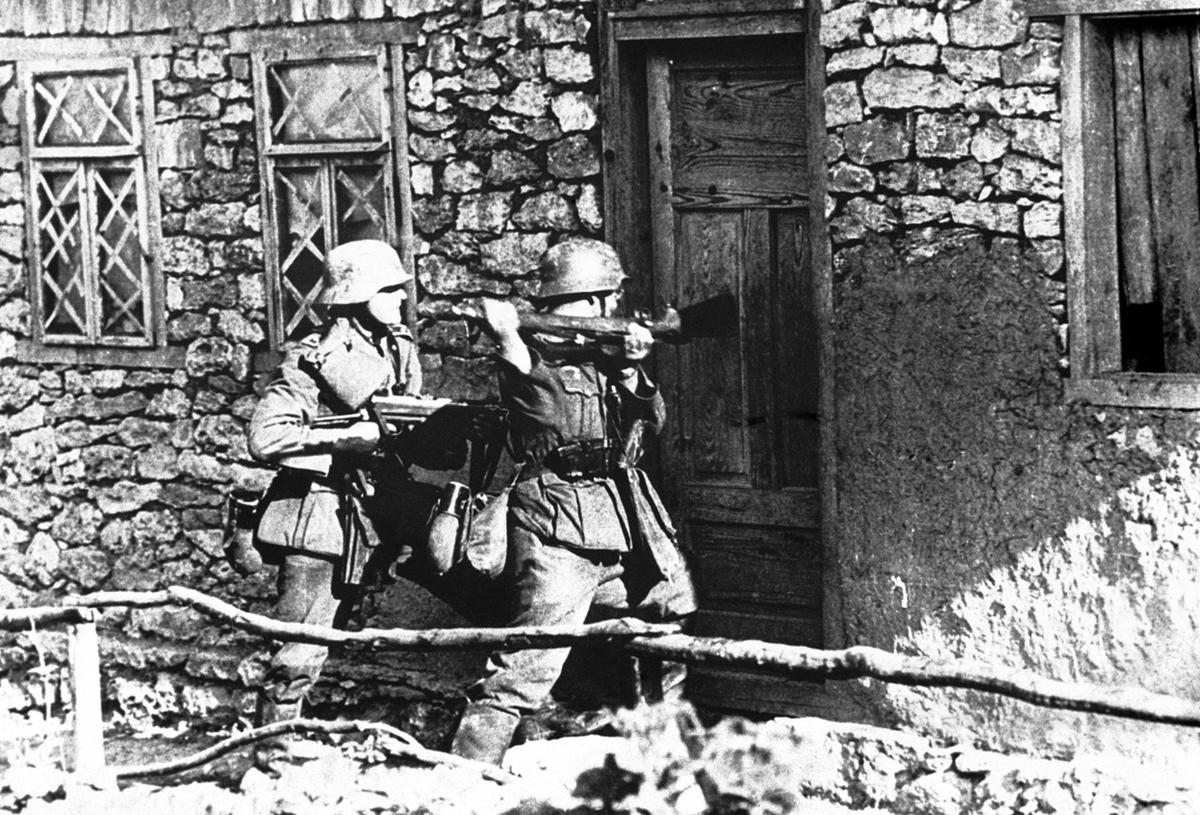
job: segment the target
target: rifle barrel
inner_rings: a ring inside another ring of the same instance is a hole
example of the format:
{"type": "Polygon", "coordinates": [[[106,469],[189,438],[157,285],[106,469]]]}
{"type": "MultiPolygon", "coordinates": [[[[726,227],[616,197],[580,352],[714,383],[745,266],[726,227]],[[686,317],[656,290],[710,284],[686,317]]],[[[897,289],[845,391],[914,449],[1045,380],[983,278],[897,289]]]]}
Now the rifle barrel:
{"type": "MultiPolygon", "coordinates": [[[[570,316],[540,312],[518,312],[519,328],[524,332],[556,335],[570,339],[580,336],[602,343],[621,343],[633,324],[639,324],[648,329],[655,340],[671,343],[683,343],[697,337],[721,337],[735,334],[738,326],[738,302],[730,291],[724,291],[703,300],[678,309],[668,308],[660,317],[648,321],[636,320],[624,317],[599,317],[570,316]]],[[[471,304],[451,306],[451,313],[478,322],[484,321],[478,308],[471,304]]]]}
{"type": "Polygon", "coordinates": [[[521,329],[529,332],[569,336],[580,335],[596,340],[621,341],[628,332],[631,325],[640,324],[647,328],[655,339],[669,341],[676,341],[680,340],[678,322],[669,318],[641,323],[628,318],[618,317],[591,317],[569,316],[536,312],[524,312],[519,315],[521,329]]]}

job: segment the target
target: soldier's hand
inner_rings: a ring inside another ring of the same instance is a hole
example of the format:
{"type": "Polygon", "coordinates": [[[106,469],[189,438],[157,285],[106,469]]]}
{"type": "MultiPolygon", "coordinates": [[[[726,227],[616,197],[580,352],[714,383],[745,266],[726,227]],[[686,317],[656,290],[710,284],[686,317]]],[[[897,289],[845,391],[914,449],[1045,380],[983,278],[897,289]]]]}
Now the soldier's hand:
{"type": "Polygon", "coordinates": [[[380,428],[375,422],[362,421],[354,423],[340,431],[341,434],[334,446],[336,451],[351,453],[370,453],[378,447],[381,439],[380,428]]]}
{"type": "Polygon", "coordinates": [[[631,362],[639,362],[647,357],[653,345],[654,339],[649,329],[642,325],[631,322],[624,340],[623,353],[624,358],[631,362]]]}
{"type": "Polygon", "coordinates": [[[502,346],[511,341],[519,339],[519,318],[516,308],[511,302],[492,298],[485,297],[479,299],[479,309],[489,334],[502,346]]]}

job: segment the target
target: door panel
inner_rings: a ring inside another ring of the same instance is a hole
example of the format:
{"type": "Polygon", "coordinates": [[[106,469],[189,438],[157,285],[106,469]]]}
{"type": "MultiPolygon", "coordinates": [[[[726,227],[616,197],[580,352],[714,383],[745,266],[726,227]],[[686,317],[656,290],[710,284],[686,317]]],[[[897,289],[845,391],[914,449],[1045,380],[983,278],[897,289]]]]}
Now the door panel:
{"type": "MultiPolygon", "coordinates": [[[[743,390],[741,352],[736,344],[706,340],[690,344],[679,353],[681,381],[688,383],[688,400],[679,402],[682,441],[689,482],[697,480],[745,483],[748,476],[747,443],[742,414],[743,390]]],[[[677,213],[678,248],[690,261],[688,272],[680,281],[674,302],[695,303],[729,290],[736,291],[741,277],[741,213],[736,211],[701,211],[677,213]]]]}
{"type": "MultiPolygon", "coordinates": [[[[658,300],[687,305],[729,290],[740,303],[736,335],[701,339],[655,353],[659,374],[674,420],[664,436],[661,452],[664,487],[685,543],[692,551],[701,597],[695,633],[820,646],[823,573],[818,492],[819,382],[816,316],[809,242],[807,122],[802,44],[793,38],[769,37],[665,46],[646,55],[655,290],[658,300]]],[[[689,689],[697,702],[778,712],[792,698],[800,710],[811,687],[760,677],[747,685],[745,673],[698,668],[689,689]]]]}

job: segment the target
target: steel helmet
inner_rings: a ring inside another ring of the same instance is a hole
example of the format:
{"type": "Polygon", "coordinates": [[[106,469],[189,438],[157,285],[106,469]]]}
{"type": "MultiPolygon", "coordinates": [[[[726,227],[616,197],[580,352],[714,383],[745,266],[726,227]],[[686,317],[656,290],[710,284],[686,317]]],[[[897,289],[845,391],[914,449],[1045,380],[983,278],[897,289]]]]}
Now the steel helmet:
{"type": "Polygon", "coordinates": [[[613,247],[599,240],[587,238],[568,238],[547,250],[543,255],[540,266],[541,283],[537,298],[554,298],[569,295],[618,290],[626,277],[619,258],[613,247]]]}
{"type": "Polygon", "coordinates": [[[382,240],[364,239],[344,243],[327,252],[325,272],[325,286],[318,299],[322,303],[330,305],[351,304],[365,302],[382,289],[403,285],[413,278],[404,268],[394,248],[382,240]]]}

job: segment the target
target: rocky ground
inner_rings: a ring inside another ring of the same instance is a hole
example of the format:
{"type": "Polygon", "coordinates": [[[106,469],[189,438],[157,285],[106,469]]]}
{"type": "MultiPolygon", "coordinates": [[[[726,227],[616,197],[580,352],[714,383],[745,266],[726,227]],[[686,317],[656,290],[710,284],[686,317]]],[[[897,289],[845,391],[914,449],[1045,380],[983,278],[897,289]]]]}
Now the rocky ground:
{"type": "MultiPolygon", "coordinates": [[[[1095,813],[1099,815],[1175,815],[1200,812],[1200,789],[1191,781],[1158,776],[1152,769],[1099,761],[1056,761],[1002,755],[956,746],[944,746],[897,731],[811,719],[776,719],[758,723],[730,717],[705,727],[686,703],[671,703],[615,713],[610,735],[588,735],[527,742],[510,750],[503,774],[468,765],[449,766],[405,757],[400,739],[380,734],[298,738],[274,775],[254,768],[246,750],[171,778],[85,781],[59,771],[63,745],[44,728],[41,740],[10,731],[0,736],[6,747],[0,787],[0,808],[25,815],[95,815],[99,813],[154,813],[158,815],[240,815],[341,813],[504,814],[613,813],[749,815],[858,813],[924,815],[1095,813]]],[[[144,763],[196,751],[218,735],[184,732],[141,739],[108,739],[108,764],[144,763]]]]}

